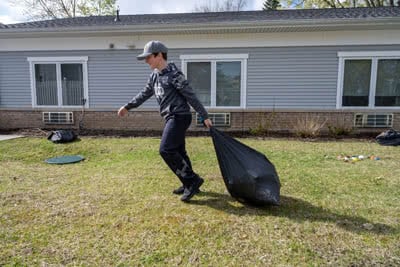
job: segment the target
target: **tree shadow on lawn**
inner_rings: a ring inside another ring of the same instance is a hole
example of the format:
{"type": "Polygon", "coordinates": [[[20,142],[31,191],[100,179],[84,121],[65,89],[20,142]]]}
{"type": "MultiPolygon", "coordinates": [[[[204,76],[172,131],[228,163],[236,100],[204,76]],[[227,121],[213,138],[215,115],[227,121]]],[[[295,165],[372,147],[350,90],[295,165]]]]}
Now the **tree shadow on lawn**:
{"type": "Polygon", "coordinates": [[[281,202],[280,206],[254,206],[244,203],[239,207],[231,204],[236,200],[229,195],[212,192],[203,192],[199,196],[205,196],[208,198],[202,199],[193,199],[188,203],[195,205],[204,205],[216,209],[241,216],[245,215],[264,216],[270,216],[285,217],[299,222],[306,221],[317,221],[335,223],[340,227],[346,230],[359,233],[362,232],[370,232],[376,234],[388,234],[396,232],[400,230],[385,224],[377,223],[373,223],[362,217],[354,215],[345,215],[337,213],[321,207],[315,206],[304,200],[288,196],[281,196],[281,202]]]}

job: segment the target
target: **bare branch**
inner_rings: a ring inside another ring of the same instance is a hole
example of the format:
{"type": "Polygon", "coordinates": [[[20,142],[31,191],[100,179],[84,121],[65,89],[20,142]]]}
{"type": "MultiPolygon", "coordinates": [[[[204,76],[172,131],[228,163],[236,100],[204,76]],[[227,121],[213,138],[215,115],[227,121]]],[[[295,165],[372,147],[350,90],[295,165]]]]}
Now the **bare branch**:
{"type": "Polygon", "coordinates": [[[43,0],[40,0],[38,1],[39,3],[42,7],[46,14],[47,15],[53,18],[53,19],[57,19],[57,15],[48,7],[47,2],[43,0]]]}
{"type": "Polygon", "coordinates": [[[116,0],[8,0],[13,6],[17,6],[22,9],[24,15],[28,20],[47,19],[51,18],[52,19],[67,17],[85,16],[92,15],[110,15],[114,14],[116,4],[116,0]]]}
{"type": "Polygon", "coordinates": [[[194,11],[201,12],[212,12],[233,11],[238,11],[243,10],[246,5],[247,4],[245,0],[226,0],[221,4],[218,2],[214,2],[214,6],[210,1],[208,4],[203,4],[194,8],[194,11]]]}
{"type": "Polygon", "coordinates": [[[61,7],[64,12],[68,17],[72,17],[68,9],[64,3],[64,1],[62,0],[60,0],[61,7]]]}
{"type": "Polygon", "coordinates": [[[323,2],[324,2],[329,6],[333,8],[336,8],[336,5],[334,1],[327,0],[323,0],[323,2]]]}
{"type": "Polygon", "coordinates": [[[73,9],[72,11],[73,13],[73,17],[76,17],[76,0],[71,0],[71,4],[73,9]]]}
{"type": "Polygon", "coordinates": [[[340,0],[336,0],[338,5],[340,6],[338,7],[344,8],[344,7],[340,0]]]}

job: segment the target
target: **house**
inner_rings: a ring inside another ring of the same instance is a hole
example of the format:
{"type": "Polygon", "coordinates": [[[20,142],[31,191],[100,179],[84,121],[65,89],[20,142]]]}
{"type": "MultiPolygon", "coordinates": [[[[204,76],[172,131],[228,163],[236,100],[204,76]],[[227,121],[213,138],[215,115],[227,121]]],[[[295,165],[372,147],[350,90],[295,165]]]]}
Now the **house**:
{"type": "MultiPolygon", "coordinates": [[[[400,129],[400,7],[374,8],[324,9],[204,13],[98,16],[40,21],[6,25],[0,28],[0,129],[81,127],[94,130],[161,130],[163,125],[156,101],[152,98],[126,118],[117,118],[117,108],[126,103],[142,89],[151,73],[145,62],[135,60],[147,41],[162,40],[169,48],[168,58],[181,67],[201,101],[205,104],[217,125],[225,126],[227,131],[244,131],[259,127],[275,131],[292,131],[299,124],[313,119],[326,127],[353,127],[360,132],[392,127],[400,129]]],[[[190,131],[204,131],[199,123],[193,123],[190,131]]]]}

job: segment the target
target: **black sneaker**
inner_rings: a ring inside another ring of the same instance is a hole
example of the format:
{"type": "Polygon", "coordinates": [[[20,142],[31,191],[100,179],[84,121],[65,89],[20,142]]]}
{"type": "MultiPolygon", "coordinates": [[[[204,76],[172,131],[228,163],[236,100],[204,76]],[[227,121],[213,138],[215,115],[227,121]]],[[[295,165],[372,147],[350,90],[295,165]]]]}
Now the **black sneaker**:
{"type": "Polygon", "coordinates": [[[185,189],[183,185],[181,186],[180,187],[173,190],[173,194],[175,194],[180,195],[184,193],[184,189],[185,189]]]}
{"type": "MultiPolygon", "coordinates": [[[[179,195],[183,194],[185,189],[183,185],[182,186],[173,190],[173,194],[175,194],[179,195]]],[[[200,193],[201,191],[198,189],[196,193],[200,193]]]]}
{"type": "Polygon", "coordinates": [[[192,197],[197,193],[199,192],[199,188],[200,188],[204,181],[203,179],[199,177],[199,178],[194,181],[189,187],[184,189],[184,192],[181,198],[181,200],[185,202],[189,202],[192,197]]]}

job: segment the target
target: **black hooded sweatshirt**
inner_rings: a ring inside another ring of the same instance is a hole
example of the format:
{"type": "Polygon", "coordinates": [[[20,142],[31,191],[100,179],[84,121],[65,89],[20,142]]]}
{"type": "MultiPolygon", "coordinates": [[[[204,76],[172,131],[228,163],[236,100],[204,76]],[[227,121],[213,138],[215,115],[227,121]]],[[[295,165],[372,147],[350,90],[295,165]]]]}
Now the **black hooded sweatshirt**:
{"type": "Polygon", "coordinates": [[[190,114],[190,110],[189,103],[195,111],[199,113],[203,120],[208,119],[208,114],[204,107],[200,102],[196,96],[193,89],[190,86],[183,73],[178,69],[174,63],[169,63],[166,68],[159,72],[158,70],[153,71],[146,85],[141,92],[134,97],[129,103],[123,106],[128,110],[139,106],[154,94],[160,106],[160,114],[166,121],[172,116],[178,114],[190,114]]]}

